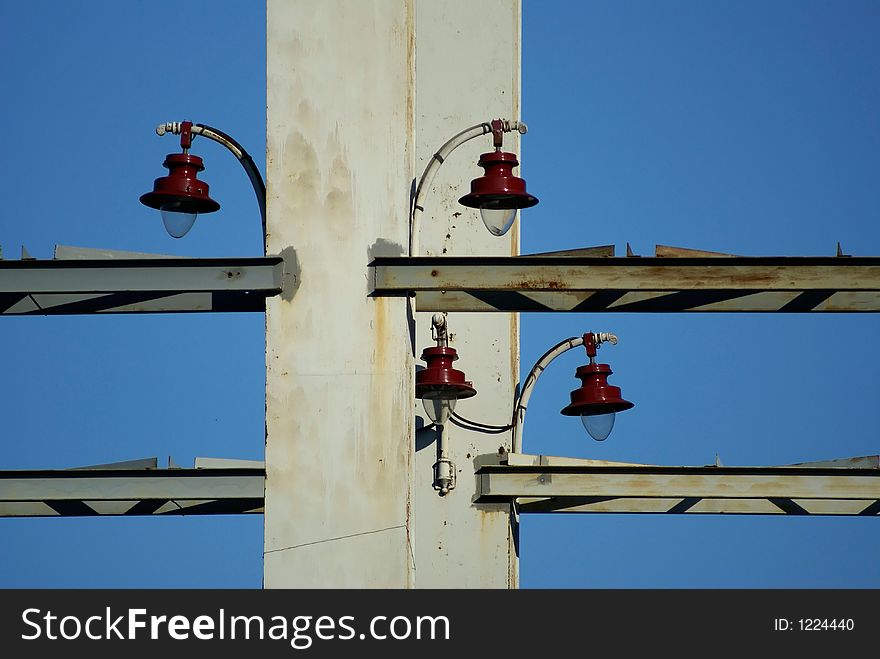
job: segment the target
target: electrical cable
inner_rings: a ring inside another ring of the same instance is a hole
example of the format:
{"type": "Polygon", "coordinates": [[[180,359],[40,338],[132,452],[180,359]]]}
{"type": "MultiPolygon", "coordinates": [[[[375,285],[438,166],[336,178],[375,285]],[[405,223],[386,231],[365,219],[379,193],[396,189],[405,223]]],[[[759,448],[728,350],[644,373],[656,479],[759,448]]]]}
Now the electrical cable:
{"type": "Polygon", "coordinates": [[[466,418],[453,411],[452,410],[451,416],[464,423],[477,427],[501,431],[505,431],[511,429],[512,425],[501,426],[476,422],[466,418]]]}
{"type": "Polygon", "coordinates": [[[502,434],[507,432],[510,428],[500,428],[492,429],[468,425],[451,416],[449,421],[453,424],[461,428],[475,432],[478,432],[486,434],[502,434]]]}

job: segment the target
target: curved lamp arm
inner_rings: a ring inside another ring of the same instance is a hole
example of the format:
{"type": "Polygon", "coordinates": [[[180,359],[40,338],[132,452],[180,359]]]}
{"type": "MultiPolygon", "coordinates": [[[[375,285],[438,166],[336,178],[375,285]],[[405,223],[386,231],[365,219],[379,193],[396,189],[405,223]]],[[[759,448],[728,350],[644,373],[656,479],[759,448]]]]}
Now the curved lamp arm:
{"type": "MultiPolygon", "coordinates": [[[[266,222],[266,187],[263,179],[251,156],[236,140],[219,130],[203,124],[193,124],[190,131],[192,135],[201,135],[219,143],[226,147],[238,160],[244,169],[252,185],[259,205],[261,217],[263,241],[263,252],[266,256],[267,229],[266,222]]],[[[156,133],[160,136],[169,133],[176,135],[180,134],[181,122],[167,122],[156,127],[156,133]]]]}
{"type": "MultiPolygon", "coordinates": [[[[531,369],[524,381],[519,396],[515,401],[512,422],[511,449],[512,453],[520,453],[522,446],[522,431],[525,415],[530,397],[538,378],[552,361],[564,353],[571,349],[584,345],[584,338],[582,336],[569,338],[555,345],[542,355],[531,369]]],[[[594,333],[597,345],[602,342],[618,343],[618,339],[616,335],[609,333],[594,333]]]]}
{"type": "Polygon", "coordinates": [[[493,132],[493,123],[498,122],[501,132],[510,132],[515,130],[524,135],[527,131],[527,125],[523,122],[501,119],[475,125],[459,133],[442,145],[429,161],[419,181],[415,192],[410,219],[409,256],[416,256],[418,251],[418,236],[421,214],[424,210],[422,202],[438,169],[448,157],[457,147],[471,139],[493,132]]]}

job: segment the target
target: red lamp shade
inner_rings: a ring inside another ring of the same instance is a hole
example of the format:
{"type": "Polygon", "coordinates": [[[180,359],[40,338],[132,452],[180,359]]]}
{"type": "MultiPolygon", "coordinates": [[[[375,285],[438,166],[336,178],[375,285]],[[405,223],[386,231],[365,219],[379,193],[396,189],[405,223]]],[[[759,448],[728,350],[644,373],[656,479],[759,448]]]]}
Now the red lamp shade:
{"type": "Polygon", "coordinates": [[[434,399],[455,400],[469,398],[477,394],[471,382],[465,380],[465,372],[452,368],[452,362],[458,359],[457,351],[453,348],[447,346],[425,347],[421,357],[428,365],[416,373],[416,397],[420,399],[434,399]]]}
{"type": "Polygon", "coordinates": [[[140,202],[149,207],[159,210],[191,214],[202,214],[217,211],[221,205],[209,197],[209,187],[206,182],[198,180],[197,173],[204,170],[203,162],[200,157],[186,153],[168,154],[163,164],[169,171],[168,175],[155,180],[153,191],[140,196],[140,202]]]}
{"type": "Polygon", "coordinates": [[[531,207],[538,203],[538,199],[527,193],[525,180],[514,175],[511,170],[520,164],[514,153],[494,151],[481,155],[477,165],[485,169],[484,175],[471,181],[471,193],[464,196],[458,201],[464,206],[490,210],[513,210],[531,207]]]}
{"type": "Polygon", "coordinates": [[[561,414],[568,416],[592,416],[616,413],[634,407],[634,403],[624,400],[621,396],[621,389],[607,383],[607,377],[613,372],[608,364],[589,364],[578,367],[575,376],[581,380],[581,386],[570,393],[571,404],[561,410],[561,414]]]}

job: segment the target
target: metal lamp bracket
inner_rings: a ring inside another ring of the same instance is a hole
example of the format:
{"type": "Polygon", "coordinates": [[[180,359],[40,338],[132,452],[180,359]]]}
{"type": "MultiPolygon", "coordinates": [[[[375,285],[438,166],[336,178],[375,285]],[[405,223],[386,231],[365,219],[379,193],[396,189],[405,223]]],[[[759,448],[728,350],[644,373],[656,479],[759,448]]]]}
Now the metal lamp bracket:
{"type": "Polygon", "coordinates": [[[434,464],[434,473],[435,477],[433,487],[434,489],[440,491],[442,496],[456,487],[456,473],[457,469],[455,464],[449,458],[441,458],[434,464]]]}

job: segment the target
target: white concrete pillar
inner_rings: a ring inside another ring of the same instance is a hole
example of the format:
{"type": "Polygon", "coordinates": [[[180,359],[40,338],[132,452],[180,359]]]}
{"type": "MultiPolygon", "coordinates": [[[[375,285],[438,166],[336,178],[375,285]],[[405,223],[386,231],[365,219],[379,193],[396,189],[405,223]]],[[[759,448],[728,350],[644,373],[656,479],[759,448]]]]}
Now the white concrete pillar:
{"type": "MultiPolygon", "coordinates": [[[[288,279],[283,297],[271,299],[267,309],[267,467],[264,583],[266,587],[515,587],[517,562],[506,510],[478,510],[472,505],[474,456],[509,444],[508,435],[483,435],[450,429],[451,454],[459,470],[457,489],[441,499],[432,486],[435,452],[427,437],[415,437],[413,383],[415,359],[429,342],[430,315],[418,314],[415,337],[404,298],[371,298],[367,264],[375,256],[404,255],[408,239],[410,186],[437,147],[459,130],[493,117],[519,118],[519,0],[445,1],[395,0],[267,0],[267,90],[268,250],[285,256],[288,279]]],[[[515,315],[452,315],[449,320],[462,365],[478,389],[478,396],[459,405],[460,412],[479,421],[508,422],[518,359],[518,324],[515,315]]],[[[518,249],[517,227],[503,239],[491,237],[475,212],[456,203],[476,174],[477,154],[492,147],[488,136],[460,147],[440,170],[426,201],[420,239],[422,254],[516,254],[518,249]]]]}
{"type": "Polygon", "coordinates": [[[413,167],[412,128],[412,7],[398,0],[329,1],[325,0],[269,0],[267,22],[267,88],[268,252],[284,254],[292,277],[282,298],[272,298],[267,309],[267,419],[264,583],[265,587],[409,587],[414,584],[410,540],[412,435],[412,359],[405,300],[369,298],[368,263],[376,255],[402,255],[408,240],[408,186],[413,167]]]}
{"type": "MultiPolygon", "coordinates": [[[[520,119],[520,3],[516,0],[448,0],[416,3],[415,19],[416,33],[416,153],[418,177],[435,151],[454,134],[479,122],[499,118],[520,119]]],[[[474,491],[473,460],[476,455],[496,452],[500,445],[510,449],[509,436],[471,432],[449,425],[450,456],[457,468],[457,488],[442,498],[432,489],[432,467],[437,457],[433,431],[418,433],[415,466],[415,531],[416,583],[418,587],[481,587],[504,588],[517,586],[518,567],[507,506],[477,509],[470,503],[474,491]]],[[[484,171],[476,165],[480,153],[492,151],[491,134],[463,144],[443,163],[425,199],[419,242],[422,256],[517,255],[519,246],[519,220],[505,237],[494,237],[485,228],[477,210],[461,206],[457,200],[469,191],[470,181],[484,171]]],[[[519,342],[518,314],[448,314],[448,324],[459,359],[455,364],[473,381],[477,396],[457,403],[456,412],[475,421],[503,426],[510,421],[514,388],[518,380],[519,342]]],[[[418,313],[417,318],[417,360],[423,347],[431,345],[430,313],[418,313]]],[[[518,133],[504,134],[504,148],[519,153],[518,133]]],[[[426,416],[419,402],[415,414],[426,416]]]]}

